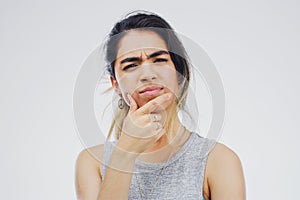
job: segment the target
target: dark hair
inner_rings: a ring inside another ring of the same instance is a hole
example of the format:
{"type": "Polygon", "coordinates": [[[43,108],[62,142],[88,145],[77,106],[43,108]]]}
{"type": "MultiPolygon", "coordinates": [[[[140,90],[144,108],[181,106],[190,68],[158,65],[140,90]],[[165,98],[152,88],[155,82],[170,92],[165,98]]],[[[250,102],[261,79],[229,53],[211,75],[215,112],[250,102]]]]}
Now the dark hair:
{"type": "Polygon", "coordinates": [[[188,61],[188,57],[184,48],[182,44],[175,33],[170,25],[162,18],[156,14],[148,12],[142,11],[137,11],[130,13],[123,19],[115,24],[109,35],[105,48],[105,57],[108,64],[107,69],[111,76],[116,79],[115,75],[115,71],[114,67],[117,54],[118,46],[119,42],[126,33],[126,31],[133,29],[148,30],[156,33],[164,40],[166,44],[172,60],[175,66],[176,70],[179,74],[178,80],[179,84],[183,84],[182,89],[183,91],[187,90],[190,77],[190,71],[188,61]]]}

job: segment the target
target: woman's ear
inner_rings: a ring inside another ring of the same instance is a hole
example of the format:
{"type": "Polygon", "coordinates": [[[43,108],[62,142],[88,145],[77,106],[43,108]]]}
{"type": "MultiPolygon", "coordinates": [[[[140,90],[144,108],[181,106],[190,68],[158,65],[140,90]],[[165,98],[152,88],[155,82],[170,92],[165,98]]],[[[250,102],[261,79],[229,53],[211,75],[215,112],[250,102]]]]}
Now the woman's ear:
{"type": "Polygon", "coordinates": [[[117,94],[121,95],[121,91],[120,91],[118,83],[115,79],[115,77],[114,79],[111,75],[110,78],[110,79],[112,86],[117,94]]]}

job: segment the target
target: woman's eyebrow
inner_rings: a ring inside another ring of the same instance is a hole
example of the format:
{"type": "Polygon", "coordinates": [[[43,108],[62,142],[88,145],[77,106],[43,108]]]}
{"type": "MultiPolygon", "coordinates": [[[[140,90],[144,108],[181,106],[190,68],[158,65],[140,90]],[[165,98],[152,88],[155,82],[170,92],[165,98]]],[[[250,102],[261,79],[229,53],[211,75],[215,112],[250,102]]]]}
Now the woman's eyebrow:
{"type": "MultiPolygon", "coordinates": [[[[160,50],[160,51],[155,52],[151,54],[148,56],[147,55],[148,60],[149,58],[153,58],[158,56],[166,54],[168,55],[170,53],[164,50],[160,50]]],[[[140,61],[141,58],[139,57],[130,57],[126,58],[120,61],[120,65],[121,64],[128,62],[131,62],[140,61]]]]}
{"type": "Polygon", "coordinates": [[[160,50],[162,51],[158,51],[153,53],[148,56],[148,58],[151,58],[159,56],[164,54],[168,54],[170,53],[164,50],[160,50]]]}
{"type": "Polygon", "coordinates": [[[120,64],[122,64],[126,62],[133,62],[138,61],[141,59],[138,57],[130,57],[126,58],[120,61],[120,64]]]}

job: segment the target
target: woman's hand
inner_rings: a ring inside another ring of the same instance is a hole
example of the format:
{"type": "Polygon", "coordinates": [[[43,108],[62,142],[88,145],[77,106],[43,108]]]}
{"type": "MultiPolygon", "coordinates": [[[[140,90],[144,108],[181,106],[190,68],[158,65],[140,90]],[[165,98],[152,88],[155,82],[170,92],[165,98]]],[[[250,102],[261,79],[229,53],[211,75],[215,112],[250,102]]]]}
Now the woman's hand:
{"type": "Polygon", "coordinates": [[[155,98],[150,101],[144,105],[142,107],[138,108],[137,104],[133,98],[128,94],[128,98],[130,102],[130,108],[128,113],[124,120],[122,128],[122,132],[117,144],[116,148],[121,148],[121,150],[129,153],[133,153],[137,155],[143,152],[157,142],[160,138],[165,132],[163,124],[164,115],[166,114],[165,110],[172,102],[172,93],[166,93],[155,98]]]}

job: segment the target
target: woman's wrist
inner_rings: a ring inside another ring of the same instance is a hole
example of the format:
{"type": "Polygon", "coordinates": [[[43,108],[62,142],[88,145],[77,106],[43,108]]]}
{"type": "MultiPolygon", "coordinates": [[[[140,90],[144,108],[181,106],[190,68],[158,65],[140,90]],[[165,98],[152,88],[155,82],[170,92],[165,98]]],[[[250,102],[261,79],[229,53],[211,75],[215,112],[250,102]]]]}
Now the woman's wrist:
{"type": "Polygon", "coordinates": [[[124,149],[117,145],[116,145],[112,153],[108,167],[112,168],[113,169],[124,172],[133,172],[133,171],[135,164],[136,159],[138,156],[138,154],[136,153],[128,152],[124,149]]]}

